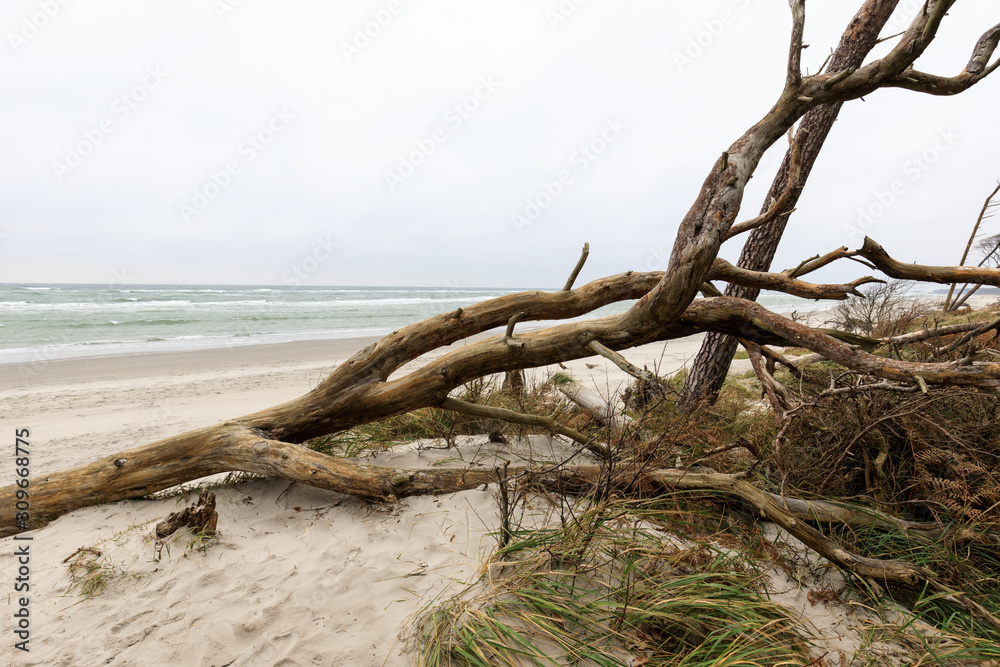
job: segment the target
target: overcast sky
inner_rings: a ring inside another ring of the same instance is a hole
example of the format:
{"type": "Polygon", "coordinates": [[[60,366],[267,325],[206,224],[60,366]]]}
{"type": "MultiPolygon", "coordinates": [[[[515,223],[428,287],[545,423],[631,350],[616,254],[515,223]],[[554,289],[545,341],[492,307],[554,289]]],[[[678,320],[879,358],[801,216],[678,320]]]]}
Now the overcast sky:
{"type": "MultiPolygon", "coordinates": [[[[174,0],[170,2],[6,0],[0,8],[4,37],[0,49],[0,282],[89,282],[547,287],[561,285],[587,240],[592,252],[581,281],[632,269],[663,269],[678,224],[714,160],[774,103],[782,87],[790,18],[786,0],[631,1],[615,0],[380,0],[373,2],[174,0]]],[[[870,235],[901,260],[955,264],[980,206],[999,176],[998,74],[958,97],[937,98],[899,90],[881,91],[845,106],[789,226],[774,266],[778,270],[870,235]]],[[[978,36],[1000,19],[996,0],[959,0],[919,68],[948,76],[961,71],[978,36]]],[[[815,73],[861,0],[809,0],[804,65],[815,73]]],[[[748,190],[741,217],[756,215],[785,145],[769,153],[748,190]]],[[[920,3],[902,0],[887,34],[901,31],[920,3]]],[[[817,276],[833,280],[859,275],[860,266],[848,262],[817,276]]],[[[743,237],[724,246],[723,255],[735,260],[743,237]]]]}

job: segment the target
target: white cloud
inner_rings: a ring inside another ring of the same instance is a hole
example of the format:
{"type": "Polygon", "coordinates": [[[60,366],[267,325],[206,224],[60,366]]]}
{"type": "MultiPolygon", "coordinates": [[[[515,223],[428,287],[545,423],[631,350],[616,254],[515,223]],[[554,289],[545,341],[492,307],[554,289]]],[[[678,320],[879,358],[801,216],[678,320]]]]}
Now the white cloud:
{"type": "MultiPolygon", "coordinates": [[[[309,276],[314,284],[445,284],[459,274],[467,285],[560,285],[585,240],[593,247],[585,278],[641,267],[666,247],[713,160],[771,106],[782,85],[789,19],[784,3],[719,0],[702,3],[584,1],[554,29],[545,14],[560,3],[403,0],[349,62],[340,47],[389,9],[389,0],[350,4],[304,0],[292,3],[228,2],[222,19],[211,2],[132,3],[121,0],[68,2],[17,49],[0,49],[0,130],[4,160],[0,165],[3,281],[100,282],[124,266],[144,282],[280,283],[290,265],[313,252],[318,238],[335,238],[340,253],[309,276]],[[509,221],[606,121],[615,116],[628,120],[628,131],[519,235],[509,221]],[[106,117],[121,94],[141,82],[148,67],[161,67],[168,75],[127,118],[120,118],[80,165],[60,183],[51,166],[106,117]],[[439,126],[449,131],[395,192],[386,187],[385,173],[439,126]],[[240,160],[240,171],[200,214],[185,222],[177,210],[232,160],[240,160]],[[296,118],[251,161],[242,159],[241,144],[267,126],[275,108],[289,108],[296,118]],[[447,112],[474,91],[483,76],[501,83],[458,127],[447,126],[447,112]],[[707,30],[695,59],[679,71],[674,56],[707,30]]],[[[775,262],[778,269],[848,242],[845,229],[942,126],[955,127],[960,138],[868,231],[898,257],[929,263],[953,262],[961,248],[945,230],[966,227],[998,174],[987,146],[996,145],[999,131],[992,119],[1000,79],[994,77],[956,98],[932,98],[903,91],[882,91],[846,107],[819,162],[775,262]]],[[[998,16],[990,0],[968,0],[951,11],[925,64],[945,75],[960,72],[979,33],[998,16]]],[[[855,4],[826,2],[808,7],[806,66],[815,69],[834,45],[855,4]]],[[[16,31],[40,9],[38,0],[17,0],[0,8],[0,24],[16,31]]],[[[754,214],[773,174],[763,167],[748,190],[743,212],[754,214]]],[[[765,163],[774,169],[783,147],[765,163]]],[[[830,270],[852,276],[856,266],[830,270]]]]}

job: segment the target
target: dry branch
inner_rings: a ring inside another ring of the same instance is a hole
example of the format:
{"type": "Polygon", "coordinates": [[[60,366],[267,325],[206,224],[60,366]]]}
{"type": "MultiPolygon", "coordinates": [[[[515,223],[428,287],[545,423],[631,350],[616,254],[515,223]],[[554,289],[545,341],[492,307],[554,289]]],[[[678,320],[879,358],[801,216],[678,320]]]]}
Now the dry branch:
{"type": "Polygon", "coordinates": [[[798,280],[784,273],[777,273],[753,271],[736,266],[721,258],[716,258],[710,274],[710,278],[744,286],[781,292],[804,298],[823,300],[846,300],[850,295],[861,296],[857,288],[865,284],[885,281],[872,277],[863,277],[846,284],[813,284],[798,280]]]}
{"type": "Polygon", "coordinates": [[[794,268],[782,272],[792,278],[797,278],[808,273],[815,271],[841,258],[853,258],[854,254],[845,246],[830,252],[825,255],[813,257],[804,261],[794,268]]]}
{"type": "Polygon", "coordinates": [[[485,418],[496,419],[503,421],[546,429],[550,432],[561,434],[574,440],[593,453],[605,459],[610,457],[610,451],[606,445],[596,442],[594,438],[588,437],[571,428],[560,423],[552,416],[542,416],[525,414],[497,407],[477,405],[449,397],[444,400],[441,405],[442,409],[485,418]]]}
{"type": "Polygon", "coordinates": [[[935,266],[905,263],[894,259],[877,243],[866,236],[862,248],[855,253],[871,262],[876,268],[892,278],[947,284],[951,284],[956,282],[1000,286],[1000,269],[961,266],[955,267],[935,266]]]}
{"type": "Polygon", "coordinates": [[[772,200],[768,209],[756,217],[733,225],[727,235],[726,241],[738,235],[768,224],[781,217],[789,216],[795,211],[791,204],[796,198],[796,191],[801,188],[802,175],[803,171],[802,165],[803,145],[807,140],[809,133],[808,128],[802,128],[796,137],[790,140],[791,144],[789,152],[790,166],[784,188],[779,196],[772,200]]]}
{"type": "Polygon", "coordinates": [[[595,339],[588,346],[591,350],[613,362],[619,368],[630,375],[642,381],[658,383],[662,381],[654,374],[648,371],[639,368],[627,360],[625,357],[604,345],[595,339]]]}
{"type": "Polygon", "coordinates": [[[615,430],[619,431],[626,426],[633,423],[632,418],[627,415],[618,413],[614,406],[613,399],[606,399],[602,396],[588,389],[576,381],[558,384],[557,389],[567,398],[600,422],[608,425],[615,430]]]}
{"type": "Polygon", "coordinates": [[[786,77],[786,87],[797,87],[802,81],[801,65],[801,58],[803,47],[805,16],[805,0],[791,0],[790,5],[793,20],[786,77]]]}
{"type": "Polygon", "coordinates": [[[805,347],[821,354],[826,358],[855,371],[899,382],[912,382],[918,377],[930,384],[969,386],[990,389],[1000,386],[1000,364],[987,364],[957,367],[949,363],[919,363],[886,358],[871,354],[839,340],[828,334],[782,317],[753,302],[727,297],[695,301],[681,319],[701,328],[725,332],[740,338],[750,339],[749,334],[756,328],[759,343],[767,343],[775,338],[787,346],[805,347]]]}
{"type": "Polygon", "coordinates": [[[966,333],[957,339],[944,350],[946,352],[952,352],[956,350],[964,344],[976,337],[986,332],[1000,327],[1000,318],[996,318],[992,320],[981,325],[981,326],[966,333]]]}
{"type": "MultiPolygon", "coordinates": [[[[757,271],[769,271],[784,231],[804,186],[838,117],[843,100],[812,108],[802,117],[792,143],[772,181],[761,216],[773,219],[765,224],[753,228],[740,253],[738,263],[740,267],[757,271]]],[[[865,0],[843,32],[837,46],[818,71],[832,73],[821,85],[825,90],[843,80],[861,66],[878,41],[878,36],[890,18],[897,4],[896,0],[865,0]]],[[[737,346],[735,338],[717,333],[709,333],[703,341],[683,385],[680,403],[682,408],[689,409],[704,399],[712,400],[722,386],[737,346]]],[[[754,300],[759,296],[759,289],[730,283],[725,295],[754,300]]],[[[729,232],[739,229],[741,222],[729,232]]],[[[791,278],[800,277],[792,273],[791,278]]]]}
{"type": "Polygon", "coordinates": [[[899,345],[903,345],[918,342],[932,338],[973,331],[981,327],[981,322],[967,322],[921,330],[895,336],[884,340],[883,343],[899,345]]]}
{"type": "Polygon", "coordinates": [[[753,342],[742,339],[738,341],[744,346],[749,356],[753,369],[759,380],[779,422],[783,423],[786,419],[787,412],[792,408],[790,395],[785,387],[775,379],[771,371],[764,359],[761,346],[753,342]]]}
{"type": "MultiPolygon", "coordinates": [[[[205,476],[234,470],[284,478],[365,497],[394,497],[402,492],[391,480],[399,471],[345,462],[299,446],[297,442],[419,408],[440,406],[451,390],[482,376],[520,368],[537,367],[593,355],[590,343],[596,340],[614,351],[657,340],[667,340],[709,330],[720,331],[762,344],[793,345],[809,348],[848,368],[896,382],[911,383],[918,376],[928,383],[994,388],[1000,385],[1000,363],[965,365],[905,362],[871,355],[826,334],[773,313],[755,303],[729,297],[693,301],[680,318],[656,328],[627,329],[629,314],[564,324],[518,335],[517,346],[508,345],[501,336],[471,343],[442,356],[401,378],[388,380],[381,375],[403,363],[430,341],[446,338],[461,324],[443,314],[394,333],[346,361],[313,391],[296,400],[215,426],[201,429],[125,451],[74,469],[31,480],[33,513],[28,527],[15,523],[15,486],[0,488],[0,536],[35,528],[62,514],[84,506],[145,495],[205,476]]],[[[575,292],[586,291],[592,308],[607,299],[607,293],[624,294],[655,279],[648,274],[623,274],[615,280],[597,281],[605,288],[595,293],[592,284],[569,293],[523,293],[521,299],[502,298],[467,308],[471,329],[507,320],[511,311],[539,313],[525,305],[550,304],[553,296],[579,305],[575,292]]],[[[406,493],[439,492],[469,488],[491,481],[472,471],[449,480],[405,485],[406,493]]],[[[550,315],[567,316],[576,309],[547,310],[550,315]]]]}
{"type": "Polygon", "coordinates": [[[967,64],[961,74],[951,77],[944,77],[908,69],[885,83],[886,86],[903,88],[919,92],[936,95],[953,95],[964,91],[995,70],[1000,66],[1000,60],[989,63],[1000,41],[1000,24],[990,29],[979,39],[967,64]]]}
{"type": "MultiPolygon", "coordinates": [[[[1000,181],[996,187],[985,200],[971,232],[968,241],[958,265],[963,266],[966,262],[981,225],[992,207],[997,205],[992,201],[1000,191],[1000,181]]],[[[967,285],[963,286],[958,295],[954,294],[958,284],[952,283],[942,309],[946,312],[957,309],[981,286],[975,286],[967,295],[953,303],[953,297],[960,298],[967,285]]],[[[978,266],[983,266],[991,252],[979,262],[978,266]]]]}
{"type": "Polygon", "coordinates": [[[216,535],[218,517],[215,494],[209,492],[201,495],[196,503],[191,505],[180,512],[171,513],[166,519],[157,523],[154,530],[157,540],[161,541],[183,527],[190,527],[194,533],[201,533],[208,537],[216,535]]]}
{"type": "Polygon", "coordinates": [[[589,255],[589,243],[585,243],[582,250],[581,256],[571,273],[562,291],[569,291],[571,290],[589,255]]]}

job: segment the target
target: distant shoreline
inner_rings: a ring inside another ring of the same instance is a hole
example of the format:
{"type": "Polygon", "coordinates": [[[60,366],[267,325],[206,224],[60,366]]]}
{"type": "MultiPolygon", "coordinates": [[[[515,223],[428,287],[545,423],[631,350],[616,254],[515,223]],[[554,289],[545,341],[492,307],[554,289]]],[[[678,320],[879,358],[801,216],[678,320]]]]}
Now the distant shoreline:
{"type": "MultiPolygon", "coordinates": [[[[75,368],[80,369],[112,363],[111,359],[125,358],[138,367],[160,368],[172,364],[186,366],[186,358],[203,359],[223,354],[232,359],[246,359],[248,363],[270,359],[269,355],[299,357],[303,350],[323,350],[338,357],[343,349],[358,349],[389,334],[394,329],[417,322],[455,305],[444,301],[430,301],[426,312],[402,313],[395,314],[406,321],[391,326],[365,327],[363,319],[358,321],[358,326],[338,331],[307,331],[257,332],[244,328],[243,333],[227,334],[218,331],[173,339],[26,344],[19,347],[0,348],[0,379],[15,382],[27,375],[35,375],[42,370],[75,362],[75,368]]],[[[806,312],[822,317],[833,310],[839,302],[803,300],[801,304],[764,305],[779,313],[806,312]]],[[[970,299],[969,305],[977,309],[997,300],[1000,288],[983,288],[970,299]]],[[[910,298],[940,302],[948,290],[938,290],[932,293],[913,294],[910,298]]],[[[527,330],[549,326],[556,322],[525,322],[521,328],[527,330]]],[[[393,309],[392,305],[382,306],[376,301],[368,309],[393,309]]],[[[17,324],[8,320],[7,336],[12,335],[17,324]]],[[[592,313],[573,320],[578,321],[606,313],[592,313]]],[[[245,311],[253,312],[252,305],[240,306],[245,311]]]]}

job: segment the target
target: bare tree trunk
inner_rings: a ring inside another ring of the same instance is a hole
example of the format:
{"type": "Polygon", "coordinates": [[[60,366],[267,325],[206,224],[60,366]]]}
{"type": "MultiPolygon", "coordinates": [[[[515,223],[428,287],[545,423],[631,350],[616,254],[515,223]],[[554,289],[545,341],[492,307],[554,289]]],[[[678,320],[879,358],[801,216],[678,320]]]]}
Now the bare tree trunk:
{"type": "MultiPolygon", "coordinates": [[[[773,221],[752,229],[739,257],[738,266],[755,271],[768,271],[791,213],[795,207],[802,188],[835,121],[843,103],[838,102],[813,109],[805,115],[795,136],[795,143],[801,146],[802,153],[798,180],[783,199],[792,171],[793,146],[789,148],[773,181],[760,213],[766,215],[774,202],[780,202],[780,210],[774,211],[773,221]]],[[[714,403],[726,377],[738,345],[736,338],[721,333],[709,332],[706,336],[685,380],[679,403],[682,407],[689,409],[702,402],[714,403]]],[[[896,7],[897,1],[867,0],[846,29],[837,48],[830,61],[828,71],[834,73],[857,68],[876,44],[880,32],[896,7]]],[[[760,292],[759,288],[730,283],[724,294],[755,301],[760,292]]]]}

